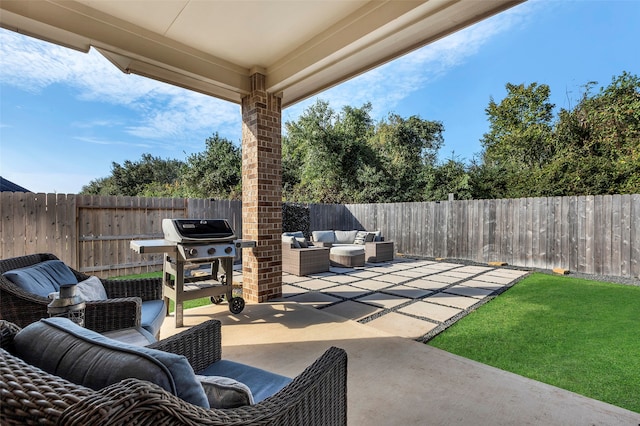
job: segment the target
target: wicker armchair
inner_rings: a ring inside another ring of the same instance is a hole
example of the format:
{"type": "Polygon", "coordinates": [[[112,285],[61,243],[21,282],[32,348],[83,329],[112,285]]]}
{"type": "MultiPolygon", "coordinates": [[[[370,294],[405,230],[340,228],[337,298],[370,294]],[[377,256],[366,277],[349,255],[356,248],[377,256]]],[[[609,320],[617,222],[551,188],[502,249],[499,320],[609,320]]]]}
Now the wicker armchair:
{"type": "MultiPolygon", "coordinates": [[[[109,299],[102,301],[94,301],[86,303],[85,318],[85,327],[98,332],[103,332],[140,326],[142,301],[162,299],[162,282],[160,277],[156,279],[110,280],[101,280],[109,299]]],[[[48,260],[58,260],[55,255],[41,253],[0,260],[0,318],[15,323],[22,328],[42,318],[48,317],[47,306],[51,302],[48,298],[39,296],[25,291],[3,276],[4,272],[33,265],[48,260]]],[[[86,280],[89,276],[71,269],[79,281],[86,280]]]]}
{"type": "MultiPolygon", "coordinates": [[[[254,405],[230,409],[205,409],[185,402],[151,383],[135,379],[127,379],[98,391],[77,385],[28,364],[11,354],[13,336],[19,328],[5,321],[0,321],[0,342],[5,349],[0,349],[0,423],[4,425],[31,424],[106,425],[149,424],[160,425],[315,425],[319,426],[346,425],[347,421],[347,356],[344,350],[335,347],[328,350],[281,391],[254,405]]],[[[221,358],[221,325],[219,321],[211,320],[149,346],[153,348],[185,355],[196,372],[221,358]]]]}

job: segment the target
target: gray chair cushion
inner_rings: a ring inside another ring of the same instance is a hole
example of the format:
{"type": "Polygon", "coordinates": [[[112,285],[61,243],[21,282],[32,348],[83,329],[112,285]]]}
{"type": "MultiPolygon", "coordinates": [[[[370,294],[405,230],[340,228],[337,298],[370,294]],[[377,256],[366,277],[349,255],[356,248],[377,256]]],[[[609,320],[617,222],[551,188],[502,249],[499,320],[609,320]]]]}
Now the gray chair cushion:
{"type": "Polygon", "coordinates": [[[77,284],[78,280],[69,267],[60,260],[48,260],[37,264],[22,268],[8,271],[2,274],[9,280],[27,292],[38,295],[42,297],[47,297],[50,293],[59,291],[60,285],[65,284],[77,284]]]}
{"type": "Polygon", "coordinates": [[[235,362],[226,360],[221,360],[216,362],[202,371],[198,372],[198,375],[211,376],[222,376],[231,378],[248,386],[251,391],[255,403],[258,403],[279,391],[292,381],[290,378],[266,371],[258,368],[235,362]]]}
{"type": "Polygon", "coordinates": [[[141,313],[141,327],[146,330],[154,336],[156,336],[159,332],[166,314],[166,305],[163,299],[158,300],[150,300],[142,302],[141,313]]]}
{"type": "Polygon", "coordinates": [[[192,368],[184,356],[128,344],[110,339],[95,332],[81,327],[66,318],[48,318],[29,325],[20,331],[14,338],[15,351],[18,356],[30,364],[75,383],[97,390],[118,382],[126,378],[136,378],[154,383],[185,401],[209,409],[208,400],[201,385],[196,379],[192,368]]]}

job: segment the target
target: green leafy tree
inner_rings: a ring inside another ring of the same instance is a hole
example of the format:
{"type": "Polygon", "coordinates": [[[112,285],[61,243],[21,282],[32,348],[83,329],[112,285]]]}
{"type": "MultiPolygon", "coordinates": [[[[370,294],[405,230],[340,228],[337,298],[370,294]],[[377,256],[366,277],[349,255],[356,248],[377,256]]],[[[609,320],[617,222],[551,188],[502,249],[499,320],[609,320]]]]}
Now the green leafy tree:
{"type": "Polygon", "coordinates": [[[396,114],[390,114],[387,119],[380,122],[376,128],[376,132],[371,141],[372,146],[379,156],[381,166],[387,179],[388,194],[383,201],[401,202],[406,201],[418,201],[423,199],[429,173],[434,169],[438,152],[444,141],[442,134],[444,127],[440,122],[425,120],[417,116],[412,116],[407,119],[403,118],[396,114]]]}
{"type": "Polygon", "coordinates": [[[242,158],[240,148],[230,141],[221,137],[216,133],[205,141],[206,148],[204,152],[192,154],[187,159],[186,165],[181,176],[182,183],[186,196],[190,197],[199,198],[241,199],[242,173],[242,158]]]}
{"type": "Polygon", "coordinates": [[[560,151],[542,172],[540,178],[548,190],[545,195],[572,195],[630,193],[640,193],[640,78],[625,72],[621,75],[613,78],[610,85],[601,89],[597,94],[591,95],[590,90],[595,82],[588,83],[580,103],[572,110],[561,110],[555,130],[556,145],[560,151]]]}
{"type": "Polygon", "coordinates": [[[471,180],[466,165],[461,161],[452,156],[442,164],[425,169],[426,173],[426,182],[424,200],[428,201],[447,200],[450,193],[454,195],[456,199],[472,199],[471,180]]]}
{"type": "Polygon", "coordinates": [[[283,139],[283,182],[285,198],[290,201],[339,203],[360,202],[363,180],[360,176],[360,172],[368,163],[376,161],[366,141],[374,128],[370,116],[371,104],[365,104],[362,108],[346,107],[338,114],[324,101],[319,101],[310,107],[294,122],[285,122],[285,135],[283,139]]]}
{"type": "Polygon", "coordinates": [[[483,147],[482,162],[493,171],[496,178],[503,180],[495,185],[507,188],[506,196],[511,197],[527,196],[539,189],[536,179],[541,169],[555,154],[555,146],[552,138],[554,105],[548,101],[550,93],[549,86],[533,83],[527,86],[507,83],[507,96],[498,104],[491,98],[486,111],[491,129],[480,139],[483,147]]]}
{"type": "Polygon", "coordinates": [[[178,160],[164,159],[147,154],[143,154],[140,160],[135,162],[126,159],[122,165],[116,162],[112,162],[112,175],[106,178],[101,178],[90,182],[89,185],[83,187],[81,193],[85,194],[108,195],[138,196],[151,192],[150,189],[159,185],[172,185],[177,181],[184,163],[178,160]]]}

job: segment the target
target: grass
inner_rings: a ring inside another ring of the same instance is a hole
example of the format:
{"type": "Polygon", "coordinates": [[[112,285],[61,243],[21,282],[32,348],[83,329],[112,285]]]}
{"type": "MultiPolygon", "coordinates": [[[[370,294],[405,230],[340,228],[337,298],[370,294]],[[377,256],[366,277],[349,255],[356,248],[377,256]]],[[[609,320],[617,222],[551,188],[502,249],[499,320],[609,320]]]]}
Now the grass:
{"type": "MultiPolygon", "coordinates": [[[[187,309],[202,306],[207,305],[212,303],[209,297],[189,300],[183,302],[183,309],[187,309]]],[[[112,279],[126,279],[149,278],[162,278],[162,272],[149,272],[151,273],[146,273],[130,275],[117,277],[112,279]]],[[[174,301],[170,299],[169,302],[169,312],[171,313],[174,311],[175,305],[174,301]]]]}
{"type": "Polygon", "coordinates": [[[640,287],[630,286],[565,277],[553,276],[538,273],[527,277],[499,297],[468,315],[429,342],[429,344],[455,354],[630,410],[640,413],[640,314],[640,287]]]}

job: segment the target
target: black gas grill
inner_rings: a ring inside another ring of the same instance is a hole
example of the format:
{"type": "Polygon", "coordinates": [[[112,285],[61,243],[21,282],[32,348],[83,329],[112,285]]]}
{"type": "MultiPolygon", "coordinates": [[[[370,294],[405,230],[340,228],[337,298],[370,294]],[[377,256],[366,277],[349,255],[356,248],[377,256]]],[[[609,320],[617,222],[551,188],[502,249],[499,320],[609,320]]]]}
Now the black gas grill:
{"type": "Polygon", "coordinates": [[[244,309],[244,299],[233,295],[233,265],[238,248],[255,247],[255,241],[237,240],[234,232],[226,219],[162,219],[163,240],[151,240],[131,241],[131,248],[138,253],[164,253],[163,270],[163,294],[168,307],[168,298],[175,301],[175,309],[176,327],[183,327],[183,301],[209,297],[213,303],[221,303],[225,298],[229,303],[229,310],[236,315],[244,309]]]}

